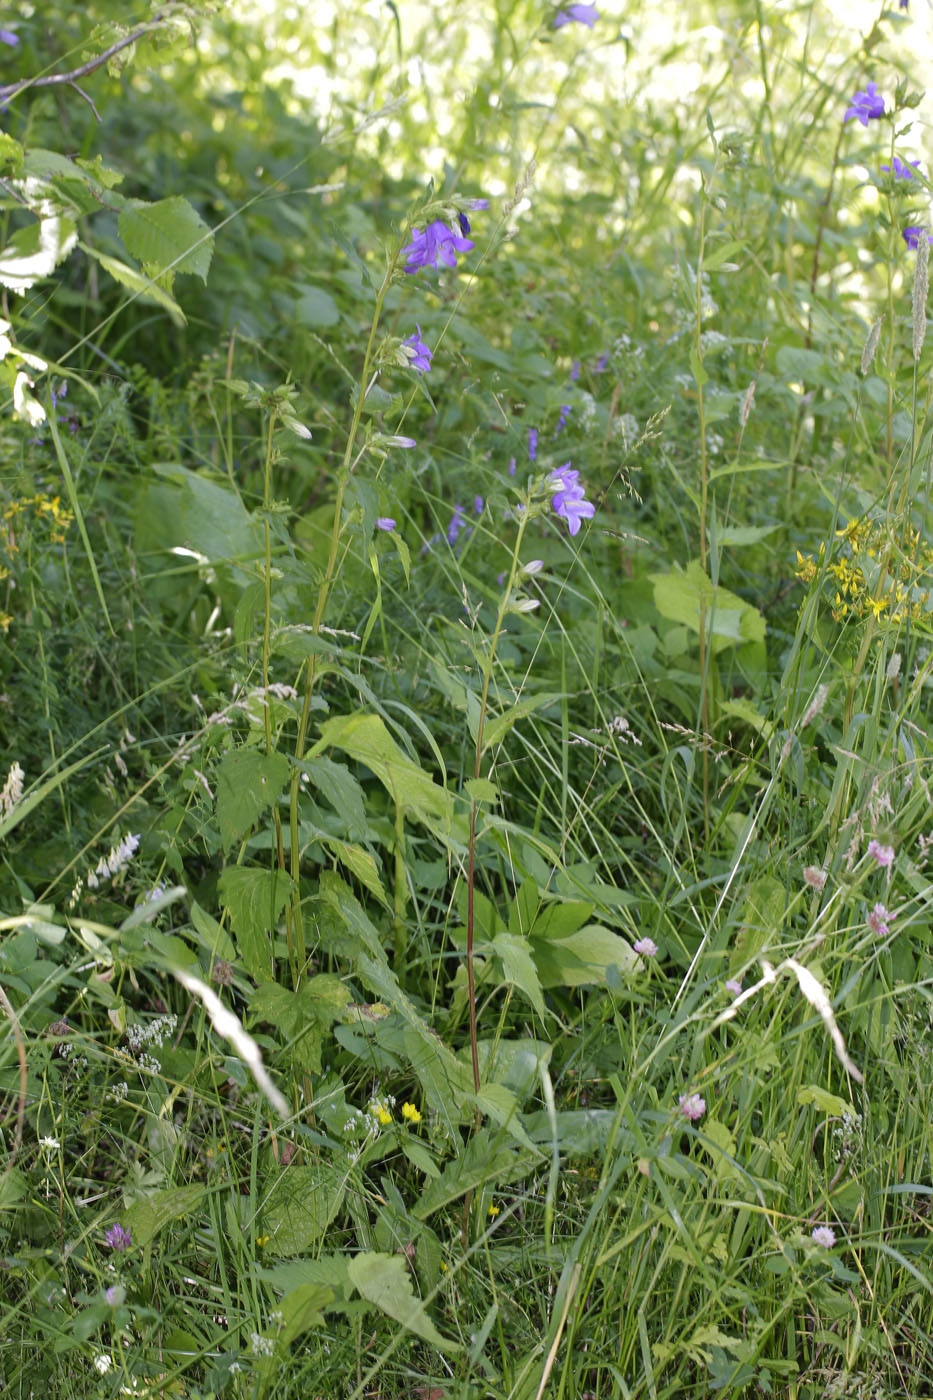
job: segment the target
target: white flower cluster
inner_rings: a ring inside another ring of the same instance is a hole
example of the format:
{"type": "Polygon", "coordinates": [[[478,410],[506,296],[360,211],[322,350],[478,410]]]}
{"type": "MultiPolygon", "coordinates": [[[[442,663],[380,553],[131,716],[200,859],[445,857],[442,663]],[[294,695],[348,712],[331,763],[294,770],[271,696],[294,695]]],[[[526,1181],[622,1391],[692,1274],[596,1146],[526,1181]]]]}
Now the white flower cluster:
{"type": "Polygon", "coordinates": [[[623,742],[632,744],[636,746],[641,746],[641,741],[632,729],[628,720],[623,715],[617,715],[608,722],[607,732],[614,735],[623,742]]]}
{"type": "Polygon", "coordinates": [[[127,1041],[133,1053],[137,1055],[148,1046],[162,1046],[166,1038],[172,1037],[177,1024],[177,1016],[170,1013],[156,1018],[150,1022],[128,1025],[126,1032],[127,1041]]]}
{"type": "Polygon", "coordinates": [[[107,856],[101,858],[93,872],[88,874],[87,884],[90,889],[98,888],[102,879],[114,878],[126,868],[139,846],[140,838],[139,834],[131,834],[111,848],[107,856]]]}
{"type": "Polygon", "coordinates": [[[264,1337],[256,1332],[252,1332],[250,1342],[252,1354],[257,1357],[264,1356],[271,1356],[274,1350],[274,1343],[272,1339],[264,1337]]]}
{"type": "Polygon", "coordinates": [[[7,818],[22,797],[24,778],[24,771],[18,762],[14,761],[10,768],[8,775],[3,787],[0,791],[0,815],[7,818]]]}

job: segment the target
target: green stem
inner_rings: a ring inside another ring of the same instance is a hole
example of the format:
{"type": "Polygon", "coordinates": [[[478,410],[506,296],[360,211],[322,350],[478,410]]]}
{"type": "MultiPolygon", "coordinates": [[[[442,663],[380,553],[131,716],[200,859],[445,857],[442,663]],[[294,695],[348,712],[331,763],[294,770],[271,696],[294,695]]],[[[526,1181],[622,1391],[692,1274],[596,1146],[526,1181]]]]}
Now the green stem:
{"type": "MultiPolygon", "coordinates": [[[[479,1093],[480,1077],[478,1057],[478,1036],[473,955],[474,941],[474,899],[477,802],[474,796],[471,802],[469,837],[467,883],[467,933],[466,962],[468,993],[469,1030],[474,1092],[479,1093]]],[[[484,678],[476,736],[474,772],[474,779],[480,778],[483,750],[483,738],[489,691],[496,648],[512,594],[523,536],[529,515],[525,509],[521,514],[511,562],[508,580],[500,601],[496,621],[487,656],[483,666],[484,678]]]]}
{"type": "MultiPolygon", "coordinates": [[[[337,572],[337,561],[342,525],[343,500],[353,464],[353,454],[368,387],[373,350],[386,295],[391,284],[399,254],[397,248],[377,295],[373,318],[364,356],[355,408],[339,473],[329,551],[312,622],[313,637],[318,637],[337,572]]],[[[305,960],[305,942],[300,890],[300,848],[298,814],[300,771],[296,764],[292,777],[289,798],[290,854],[290,871],[294,887],[291,902],[291,917],[294,929],[296,953],[299,969],[303,969],[305,960]]],[[[316,654],[312,652],[307,661],[304,696],[295,749],[295,758],[300,763],[305,754],[312,697],[317,674],[316,654]]]]}

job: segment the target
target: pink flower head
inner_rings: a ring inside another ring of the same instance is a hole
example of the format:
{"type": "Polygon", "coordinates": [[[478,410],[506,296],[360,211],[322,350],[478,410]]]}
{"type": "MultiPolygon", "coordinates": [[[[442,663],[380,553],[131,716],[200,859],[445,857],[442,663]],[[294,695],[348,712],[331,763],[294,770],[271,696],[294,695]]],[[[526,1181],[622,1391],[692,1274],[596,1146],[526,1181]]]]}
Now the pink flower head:
{"type": "Polygon", "coordinates": [[[895,852],[893,847],[881,844],[874,838],[868,843],[867,855],[875,860],[878,866],[884,868],[890,867],[894,860],[895,852]]]}
{"type": "Polygon", "coordinates": [[[815,1227],[811,1233],[811,1237],[814,1243],[823,1248],[830,1249],[835,1245],[836,1239],[835,1232],[829,1227],[824,1225],[815,1227]]]}
{"type": "Polygon", "coordinates": [[[725,982],[725,989],[734,997],[738,997],[742,991],[742,983],[740,979],[730,979],[725,982]]]}
{"type": "Polygon", "coordinates": [[[868,928],[876,935],[882,937],[889,934],[890,930],[887,921],[891,916],[883,903],[878,902],[874,906],[867,919],[868,928]]]}
{"type": "Polygon", "coordinates": [[[655,957],[658,952],[658,947],[651,938],[646,936],[635,942],[633,946],[635,952],[645,957],[655,957]]]}
{"type": "Polygon", "coordinates": [[[818,891],[822,891],[825,885],[827,877],[826,871],[816,867],[808,866],[803,869],[803,877],[806,884],[818,891]]]}
{"type": "Polygon", "coordinates": [[[689,1095],[681,1095],[679,1099],[679,1110],[690,1122],[697,1122],[706,1111],[706,1102],[697,1092],[689,1095]]]}

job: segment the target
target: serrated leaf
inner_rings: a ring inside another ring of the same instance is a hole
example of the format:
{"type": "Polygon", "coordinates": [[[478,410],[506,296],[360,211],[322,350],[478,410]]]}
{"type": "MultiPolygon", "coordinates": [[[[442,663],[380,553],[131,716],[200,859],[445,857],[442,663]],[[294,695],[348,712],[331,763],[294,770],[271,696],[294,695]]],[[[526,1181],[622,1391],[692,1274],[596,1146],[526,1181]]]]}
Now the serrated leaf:
{"type": "Polygon", "coordinates": [[[130,255],[162,272],[169,271],[197,275],[205,282],[210,265],[213,248],[213,236],[203,219],[182,196],[173,196],[154,203],[135,201],[132,206],[123,210],[118,221],[119,234],[130,255]]]}
{"type": "Polygon", "coordinates": [[[326,1166],[291,1166],[283,1169],[266,1187],[261,1216],[261,1232],[270,1236],[265,1252],[283,1256],[301,1253],[311,1245],[322,1239],[341,1206],[345,1190],[345,1174],[326,1166]]]}
{"type": "Polygon", "coordinates": [[[264,982],[254,991],[249,1004],[251,1017],[274,1024],[289,1042],[288,1050],[294,1060],[310,1073],[321,1073],[321,1057],[325,1039],[334,1021],[338,1019],[350,1000],[350,992],[337,976],[330,974],[320,974],[309,979],[297,992],[274,982],[264,982]]]}
{"type": "Polygon", "coordinates": [[[422,1302],[414,1296],[411,1277],[406,1260],[402,1256],[368,1252],[356,1254],[349,1262],[348,1269],[352,1281],[362,1296],[391,1318],[441,1351],[455,1353],[462,1350],[461,1344],[442,1336],[427,1313],[422,1302]]]}
{"type": "Polygon", "coordinates": [[[217,880],[220,903],[228,912],[232,929],[236,937],[239,954],[249,972],[256,977],[268,976],[272,971],[272,945],[274,928],[293,890],[292,878],[280,870],[265,870],[253,868],[227,867],[217,880]]]}
{"type": "Polygon", "coordinates": [[[227,849],[253,826],[264,810],[273,805],[288,780],[290,769],[289,761],[283,754],[266,754],[255,748],[243,748],[226,753],[217,773],[217,790],[216,809],[223,845],[227,849]]]}

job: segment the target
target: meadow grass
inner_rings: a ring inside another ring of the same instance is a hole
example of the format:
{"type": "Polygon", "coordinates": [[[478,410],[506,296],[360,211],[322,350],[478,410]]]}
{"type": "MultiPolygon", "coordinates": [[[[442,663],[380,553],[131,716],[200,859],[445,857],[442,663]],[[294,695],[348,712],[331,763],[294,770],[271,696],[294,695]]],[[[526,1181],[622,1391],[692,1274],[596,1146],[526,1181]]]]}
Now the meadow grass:
{"type": "Polygon", "coordinates": [[[323,1396],[474,1400],[676,1400],[680,1397],[921,1397],[933,1393],[930,879],[930,456],[924,95],[909,86],[922,17],[882,10],[860,35],[814,3],[775,12],[744,4],[673,15],[532,3],[274,8],[261,17],[205,5],[127,16],[102,0],[79,16],[53,2],[0,32],[8,65],[3,156],[3,467],[0,473],[0,1016],[0,1391],[15,1398],[323,1396]]]}

